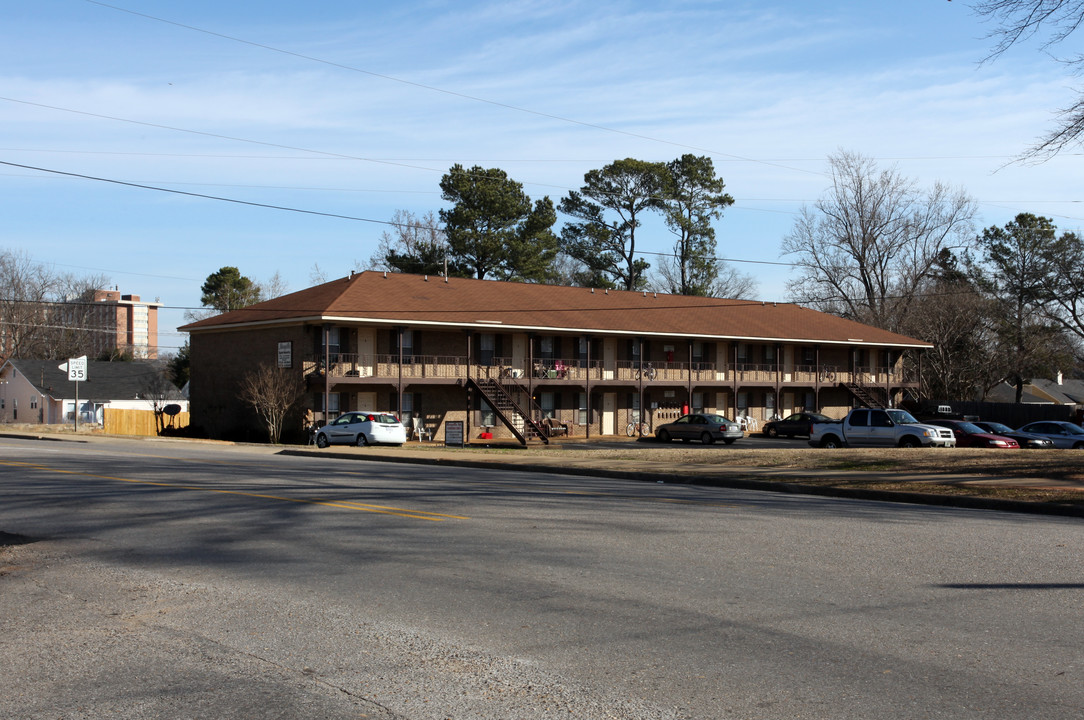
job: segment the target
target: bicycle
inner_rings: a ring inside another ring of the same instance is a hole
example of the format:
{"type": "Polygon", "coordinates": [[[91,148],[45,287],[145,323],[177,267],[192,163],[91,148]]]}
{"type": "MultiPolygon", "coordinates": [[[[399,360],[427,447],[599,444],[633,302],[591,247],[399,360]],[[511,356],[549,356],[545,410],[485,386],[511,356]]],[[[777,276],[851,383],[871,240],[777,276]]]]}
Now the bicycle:
{"type": "Polygon", "coordinates": [[[638,368],[635,373],[635,379],[639,379],[642,377],[648,380],[654,380],[657,376],[657,371],[651,363],[647,363],[642,368],[638,368]]]}
{"type": "Polygon", "coordinates": [[[626,432],[627,436],[632,437],[636,436],[638,427],[640,431],[640,436],[645,436],[650,434],[650,429],[647,422],[630,422],[626,427],[626,432]]]}

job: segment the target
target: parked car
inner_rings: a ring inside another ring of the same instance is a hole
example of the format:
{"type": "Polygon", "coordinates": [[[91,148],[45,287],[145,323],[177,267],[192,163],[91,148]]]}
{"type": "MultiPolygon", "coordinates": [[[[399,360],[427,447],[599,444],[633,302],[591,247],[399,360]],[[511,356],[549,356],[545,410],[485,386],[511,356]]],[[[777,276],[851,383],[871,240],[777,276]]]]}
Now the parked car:
{"type": "Polygon", "coordinates": [[[682,417],[673,422],[659,426],[655,431],[655,437],[661,442],[670,442],[674,439],[680,439],[686,443],[694,439],[700,440],[704,444],[710,444],[719,439],[729,445],[745,435],[740,425],[721,415],[711,414],[690,414],[682,417]]]}
{"type": "Polygon", "coordinates": [[[908,412],[899,408],[879,409],[854,408],[843,419],[812,424],[808,443],[814,447],[830,448],[853,447],[900,447],[904,448],[931,447],[955,447],[957,442],[953,431],[948,428],[920,423],[908,412]]]}
{"type": "Polygon", "coordinates": [[[1042,436],[1052,440],[1056,448],[1065,448],[1080,449],[1084,448],[1084,428],[1069,422],[1061,421],[1037,421],[1022,426],[1019,431],[1042,436]]]}
{"type": "Polygon", "coordinates": [[[1002,423],[983,421],[977,421],[973,423],[987,432],[1011,438],[1017,441],[1021,448],[1030,449],[1049,449],[1055,447],[1053,441],[1040,435],[1015,430],[1002,423]]]}
{"type": "Polygon", "coordinates": [[[980,427],[969,421],[947,419],[933,419],[926,421],[930,424],[951,429],[957,438],[957,447],[1020,449],[1020,444],[1014,439],[1009,437],[991,433],[984,430],[980,427]]]}
{"type": "Polygon", "coordinates": [[[814,423],[833,421],[827,416],[819,413],[805,412],[798,412],[790,415],[780,420],[773,420],[765,423],[762,433],[768,437],[777,437],[781,436],[791,438],[797,435],[808,436],[811,432],[811,428],[814,423]]]}
{"type": "Polygon", "coordinates": [[[347,412],[326,425],[316,430],[316,443],[318,447],[325,448],[332,444],[347,444],[361,446],[373,444],[385,444],[402,445],[407,439],[406,428],[393,413],[363,412],[347,412]]]}

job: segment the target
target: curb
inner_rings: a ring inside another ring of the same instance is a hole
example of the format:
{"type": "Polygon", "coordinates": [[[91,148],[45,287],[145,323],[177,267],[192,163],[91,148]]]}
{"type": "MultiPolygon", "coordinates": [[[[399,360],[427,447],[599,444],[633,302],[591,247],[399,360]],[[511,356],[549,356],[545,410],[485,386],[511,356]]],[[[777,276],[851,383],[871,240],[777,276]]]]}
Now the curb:
{"type": "MultiPolygon", "coordinates": [[[[713,487],[877,501],[956,508],[1070,517],[1084,517],[1084,507],[1038,502],[1031,502],[969,496],[820,486],[791,481],[775,482],[738,477],[719,477],[660,475],[654,472],[616,470],[604,468],[587,468],[527,463],[504,465],[498,462],[463,459],[435,458],[419,458],[383,455],[362,455],[322,451],[318,456],[374,462],[429,465],[478,469],[500,469],[574,476],[585,476],[646,482],[713,487]]],[[[284,449],[277,454],[296,456],[314,456],[312,451],[284,449]]]]}

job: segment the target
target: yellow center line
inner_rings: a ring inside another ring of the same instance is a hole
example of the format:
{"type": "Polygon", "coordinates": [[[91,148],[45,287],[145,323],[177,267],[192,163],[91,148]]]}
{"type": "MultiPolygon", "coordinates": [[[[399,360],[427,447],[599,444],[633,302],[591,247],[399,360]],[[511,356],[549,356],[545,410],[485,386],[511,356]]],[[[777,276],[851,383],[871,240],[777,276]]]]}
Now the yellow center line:
{"type": "Polygon", "coordinates": [[[314,505],[362,511],[437,522],[449,519],[468,520],[466,516],[433,513],[379,505],[371,505],[349,501],[335,501],[318,498],[294,498],[263,493],[233,490],[219,489],[164,482],[158,482],[61,469],[33,463],[0,460],[0,465],[16,467],[134,484],[183,490],[196,491],[314,505]]]}
{"type": "Polygon", "coordinates": [[[711,507],[740,508],[744,506],[738,504],[707,502],[699,499],[647,497],[598,491],[565,490],[563,494],[593,497],[602,497],[650,502],[680,504],[701,505],[711,507]]]}

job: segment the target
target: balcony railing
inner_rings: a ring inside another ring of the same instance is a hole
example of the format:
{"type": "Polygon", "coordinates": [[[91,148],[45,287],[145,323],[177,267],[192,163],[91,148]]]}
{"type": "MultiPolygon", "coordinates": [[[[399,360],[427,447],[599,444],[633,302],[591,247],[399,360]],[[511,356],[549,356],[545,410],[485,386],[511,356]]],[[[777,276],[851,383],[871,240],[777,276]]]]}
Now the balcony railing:
{"type": "MultiPolygon", "coordinates": [[[[721,367],[709,362],[617,361],[608,367],[602,360],[546,359],[529,362],[505,357],[493,357],[484,362],[475,361],[468,367],[472,377],[481,378],[531,380],[535,382],[560,380],[575,383],[606,381],[644,382],[649,383],[726,382],[774,384],[778,381],[790,385],[830,385],[853,382],[866,385],[898,385],[917,382],[894,367],[861,367],[852,372],[833,365],[795,365],[788,368],[771,364],[740,363],[721,367]]],[[[397,354],[361,354],[337,353],[330,356],[330,377],[335,379],[366,378],[443,379],[454,380],[466,378],[468,369],[467,357],[458,356],[409,354],[401,357],[397,354]]],[[[310,356],[303,361],[303,372],[310,377],[321,377],[325,374],[323,357],[310,356]]]]}

